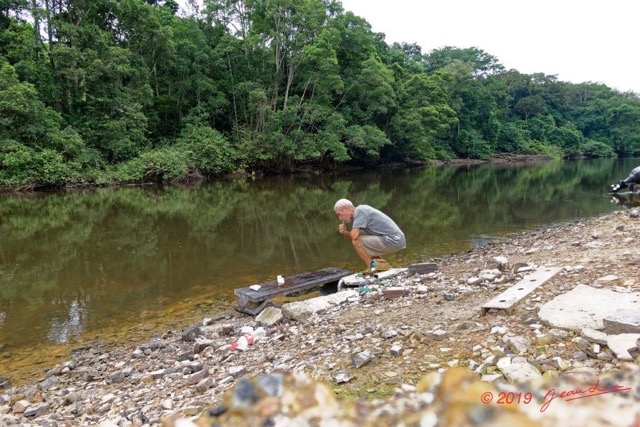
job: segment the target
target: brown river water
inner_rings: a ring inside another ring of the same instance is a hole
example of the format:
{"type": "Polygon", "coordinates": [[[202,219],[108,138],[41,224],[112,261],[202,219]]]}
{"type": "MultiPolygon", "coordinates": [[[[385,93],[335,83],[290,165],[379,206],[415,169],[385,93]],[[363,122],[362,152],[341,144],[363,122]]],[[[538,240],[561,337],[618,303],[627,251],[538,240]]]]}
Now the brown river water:
{"type": "Polygon", "coordinates": [[[381,209],[393,218],[405,233],[409,248],[387,258],[392,264],[400,266],[470,249],[513,233],[553,223],[625,209],[631,199],[613,200],[607,186],[625,177],[640,160],[624,159],[428,168],[389,171],[301,175],[217,181],[190,188],[150,186],[16,194],[0,193],[0,376],[7,376],[14,386],[40,376],[44,370],[69,359],[71,349],[95,343],[119,344],[143,341],[170,329],[181,329],[234,308],[234,289],[272,279],[279,274],[286,276],[332,266],[358,271],[364,268],[346,240],[337,233],[338,221],[332,209],[336,200],[343,197],[381,209]]]}

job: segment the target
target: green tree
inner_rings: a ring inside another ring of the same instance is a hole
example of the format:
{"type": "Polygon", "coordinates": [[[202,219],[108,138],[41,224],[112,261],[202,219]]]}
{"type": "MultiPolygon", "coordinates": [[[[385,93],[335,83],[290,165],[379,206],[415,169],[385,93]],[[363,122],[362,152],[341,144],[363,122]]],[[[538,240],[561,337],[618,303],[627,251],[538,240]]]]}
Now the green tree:
{"type": "Polygon", "coordinates": [[[400,106],[397,112],[391,120],[391,126],[393,138],[398,148],[397,152],[402,158],[426,160],[438,158],[451,158],[453,153],[450,146],[445,143],[444,139],[458,122],[455,111],[448,105],[447,86],[450,76],[446,73],[437,73],[430,76],[422,74],[411,77],[401,85],[401,97],[400,106]]]}

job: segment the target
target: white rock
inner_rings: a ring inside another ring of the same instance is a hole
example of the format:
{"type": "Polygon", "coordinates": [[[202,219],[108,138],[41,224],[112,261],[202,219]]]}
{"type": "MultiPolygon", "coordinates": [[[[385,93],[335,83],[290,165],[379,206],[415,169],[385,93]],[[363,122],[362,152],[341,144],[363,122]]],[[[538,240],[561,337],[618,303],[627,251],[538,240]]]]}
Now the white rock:
{"type": "Polygon", "coordinates": [[[619,309],[640,310],[640,294],[636,293],[628,294],[623,294],[603,289],[598,289],[580,284],[571,291],[557,297],[542,306],[538,314],[541,320],[553,326],[580,332],[586,328],[598,330],[603,330],[603,318],[609,316],[619,309]]]}
{"type": "Polygon", "coordinates": [[[542,374],[533,366],[528,363],[513,363],[506,367],[503,371],[505,378],[511,382],[524,382],[529,380],[542,378],[542,374]]]}
{"type": "Polygon", "coordinates": [[[620,334],[618,335],[610,335],[607,340],[607,344],[610,349],[616,354],[617,358],[621,360],[630,361],[634,359],[627,350],[636,346],[636,340],[640,338],[640,334],[620,334]]]}

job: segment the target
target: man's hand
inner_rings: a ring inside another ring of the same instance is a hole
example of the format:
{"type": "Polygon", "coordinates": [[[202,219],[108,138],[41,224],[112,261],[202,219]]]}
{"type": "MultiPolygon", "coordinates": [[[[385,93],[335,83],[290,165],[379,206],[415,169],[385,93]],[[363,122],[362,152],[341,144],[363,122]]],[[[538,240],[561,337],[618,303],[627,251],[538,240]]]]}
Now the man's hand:
{"type": "Polygon", "coordinates": [[[339,231],[342,235],[346,230],[346,225],[344,224],[340,224],[339,227],[339,231]]]}

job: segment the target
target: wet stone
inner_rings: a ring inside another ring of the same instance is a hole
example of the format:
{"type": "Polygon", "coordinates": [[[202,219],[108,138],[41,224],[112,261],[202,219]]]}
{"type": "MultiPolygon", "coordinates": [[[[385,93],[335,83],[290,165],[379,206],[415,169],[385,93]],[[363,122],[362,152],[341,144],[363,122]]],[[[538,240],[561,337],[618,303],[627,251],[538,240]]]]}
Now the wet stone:
{"type": "Polygon", "coordinates": [[[162,348],[162,342],[157,340],[155,340],[144,344],[140,345],[140,349],[143,351],[149,350],[153,351],[162,348]]]}
{"type": "Polygon", "coordinates": [[[194,326],[183,331],[182,336],[182,340],[185,341],[195,341],[196,338],[202,335],[202,331],[200,327],[196,326],[194,326]]]}
{"type": "Polygon", "coordinates": [[[9,379],[3,376],[0,376],[0,389],[7,388],[11,387],[11,383],[10,383],[9,379]]]}

